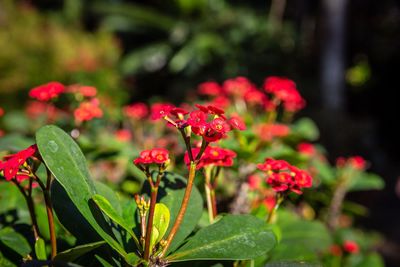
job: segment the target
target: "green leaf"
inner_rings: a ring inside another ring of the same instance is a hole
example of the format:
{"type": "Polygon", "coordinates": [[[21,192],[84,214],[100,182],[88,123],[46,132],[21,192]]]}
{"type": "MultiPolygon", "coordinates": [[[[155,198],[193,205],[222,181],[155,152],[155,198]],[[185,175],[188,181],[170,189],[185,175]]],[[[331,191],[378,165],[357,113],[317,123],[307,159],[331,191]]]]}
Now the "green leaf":
{"type": "MultiPolygon", "coordinates": [[[[165,172],[160,184],[158,192],[158,203],[162,203],[166,205],[170,212],[170,224],[167,231],[167,236],[170,231],[175,221],[181,205],[186,186],[186,179],[173,173],[165,172]]],[[[167,254],[177,249],[188,235],[194,230],[201,217],[203,208],[203,201],[201,195],[196,186],[193,186],[187,210],[183,219],[182,223],[169,248],[167,254]]],[[[146,192],[149,196],[150,187],[146,180],[142,192],[146,192]]],[[[155,171],[152,175],[158,175],[155,171]]]]}
{"type": "Polygon", "coordinates": [[[385,184],[382,178],[379,176],[375,174],[369,173],[363,173],[353,181],[349,187],[349,191],[353,191],[372,190],[380,190],[384,188],[385,184]]]}
{"type": "Polygon", "coordinates": [[[126,257],[125,258],[126,262],[131,265],[133,266],[137,266],[138,263],[140,259],[135,253],[128,253],[126,257]]]}
{"type": "Polygon", "coordinates": [[[227,215],[215,223],[200,230],[192,237],[179,249],[167,258],[171,262],[179,261],[198,260],[216,259],[223,260],[241,260],[252,259],[264,254],[271,250],[276,245],[276,239],[269,226],[262,220],[250,215],[227,215]]]}
{"type": "Polygon", "coordinates": [[[153,223],[153,227],[157,229],[159,234],[158,238],[156,239],[156,243],[158,243],[164,236],[169,226],[170,218],[170,213],[168,207],[162,203],[157,203],[155,206],[154,216],[153,223]]]}
{"type": "Polygon", "coordinates": [[[98,194],[101,195],[107,199],[113,207],[118,214],[121,215],[122,213],[121,203],[119,199],[119,198],[114,190],[105,184],[101,182],[97,181],[94,181],[95,187],[98,194]]]}
{"type": "Polygon", "coordinates": [[[6,258],[4,256],[0,250],[0,266],[5,267],[15,267],[17,266],[6,258]]]}
{"type": "Polygon", "coordinates": [[[83,216],[101,237],[114,249],[124,257],[126,253],[119,243],[114,238],[109,226],[100,212],[91,201],[92,196],[97,193],[93,182],[90,177],[86,161],[79,147],[68,134],[56,126],[50,125],[41,128],[36,134],[36,142],[40,153],[45,163],[57,181],[61,184],[76,207],[83,216]]]}
{"type": "Polygon", "coordinates": [[[152,232],[150,242],[150,251],[152,251],[154,246],[155,245],[157,240],[159,236],[159,232],[157,228],[153,227],[152,230],[152,232]]]}
{"type": "Polygon", "coordinates": [[[107,242],[103,241],[98,241],[100,242],[96,242],[88,244],[80,245],[62,252],[58,253],[55,258],[56,261],[60,261],[71,262],[75,260],[81,256],[101,246],[107,242]]]}
{"type": "Polygon", "coordinates": [[[138,240],[137,238],[133,231],[130,227],[129,223],[124,220],[124,218],[119,215],[114,209],[106,198],[100,195],[96,194],[92,198],[98,207],[112,220],[119,225],[129,233],[135,241],[138,246],[139,244],[138,240]]]}
{"type": "Polygon", "coordinates": [[[6,227],[0,230],[0,242],[2,243],[16,252],[23,257],[27,256],[31,251],[31,248],[29,244],[23,236],[10,227],[6,227]]]}
{"type": "Polygon", "coordinates": [[[34,249],[35,247],[35,253],[38,260],[46,260],[47,258],[46,248],[44,240],[42,238],[38,238],[35,243],[34,249]]]}
{"type": "Polygon", "coordinates": [[[279,215],[277,224],[280,226],[282,234],[282,238],[279,244],[271,253],[271,262],[294,261],[299,261],[314,262],[318,260],[318,253],[327,249],[331,244],[331,238],[329,232],[323,224],[319,222],[308,221],[302,220],[287,212],[280,212],[279,215]]]}
{"type": "Polygon", "coordinates": [[[307,118],[301,118],[294,123],[293,128],[293,132],[300,136],[303,139],[305,139],[310,141],[314,141],[319,138],[319,132],[318,128],[315,123],[311,119],[307,118]]]}

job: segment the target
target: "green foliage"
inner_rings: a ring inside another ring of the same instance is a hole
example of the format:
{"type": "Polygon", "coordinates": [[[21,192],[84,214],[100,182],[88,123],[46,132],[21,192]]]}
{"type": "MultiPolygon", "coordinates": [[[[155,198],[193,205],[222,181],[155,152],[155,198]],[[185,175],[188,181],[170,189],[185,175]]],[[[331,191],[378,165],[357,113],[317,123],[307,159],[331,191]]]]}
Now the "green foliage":
{"type": "Polygon", "coordinates": [[[105,244],[107,242],[103,241],[98,241],[100,242],[96,242],[88,244],[80,245],[62,252],[58,253],[55,258],[56,261],[72,262],[78,258],[95,249],[105,244]]]}
{"type": "Polygon", "coordinates": [[[46,248],[44,240],[42,238],[38,238],[35,243],[34,249],[35,247],[35,253],[38,260],[46,260],[47,258],[46,248]]]}
{"type": "Polygon", "coordinates": [[[23,236],[9,227],[4,227],[6,228],[0,229],[0,242],[2,243],[16,252],[23,257],[25,257],[31,252],[31,248],[29,244],[23,236]]]}
{"type": "Polygon", "coordinates": [[[55,126],[45,126],[36,133],[36,139],[39,151],[46,165],[56,179],[62,186],[65,190],[73,203],[83,216],[100,236],[114,249],[123,256],[127,255],[122,247],[113,237],[108,225],[103,218],[91,203],[92,197],[97,193],[93,182],[90,178],[85,159],[78,145],[73,141],[71,137],[59,128],[55,126]]]}
{"type": "Polygon", "coordinates": [[[263,221],[252,216],[246,215],[226,215],[217,222],[200,230],[173,254],[166,258],[171,261],[208,260],[212,259],[229,260],[239,260],[252,259],[266,253],[274,247],[276,243],[276,238],[268,225],[263,221]]]}

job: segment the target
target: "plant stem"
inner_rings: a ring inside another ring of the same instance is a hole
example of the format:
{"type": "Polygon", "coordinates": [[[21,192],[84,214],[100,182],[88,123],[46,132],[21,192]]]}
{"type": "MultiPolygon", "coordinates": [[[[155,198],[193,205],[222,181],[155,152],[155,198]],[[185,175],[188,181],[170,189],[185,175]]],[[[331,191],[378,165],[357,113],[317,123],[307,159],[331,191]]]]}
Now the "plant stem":
{"type": "Polygon", "coordinates": [[[280,193],[277,193],[276,196],[276,201],[275,205],[271,211],[268,216],[267,221],[268,224],[271,223],[272,219],[274,216],[274,215],[278,209],[280,205],[283,201],[284,199],[284,195],[280,193]]]}
{"type": "Polygon", "coordinates": [[[52,176],[51,177],[51,173],[47,168],[47,180],[46,187],[44,193],[44,197],[46,208],[47,215],[50,235],[51,249],[51,259],[53,260],[54,258],[57,254],[57,243],[55,229],[54,218],[52,204],[50,196],[50,191],[52,176]]]}
{"type": "Polygon", "coordinates": [[[338,222],[338,218],[341,212],[342,205],[347,192],[347,188],[345,184],[343,183],[339,183],[334,192],[331,203],[329,209],[327,218],[327,222],[329,229],[333,231],[337,228],[338,222]]]}
{"type": "Polygon", "coordinates": [[[193,187],[196,170],[197,164],[191,160],[189,174],[187,184],[181,206],[176,219],[172,228],[166,240],[166,243],[160,256],[161,257],[165,255],[182,222],[189,202],[191,193],[193,187]]]}
{"type": "Polygon", "coordinates": [[[211,194],[210,186],[206,181],[205,186],[205,190],[207,203],[207,207],[209,218],[209,222],[212,223],[214,222],[214,214],[212,201],[211,194]]]}
{"type": "Polygon", "coordinates": [[[18,182],[13,180],[17,187],[24,197],[27,204],[28,209],[32,224],[33,233],[34,233],[35,240],[38,240],[40,237],[40,233],[37,222],[35,212],[34,203],[31,194],[26,194],[25,190],[20,186],[18,182]]]}
{"type": "Polygon", "coordinates": [[[158,189],[163,173],[160,168],[159,173],[158,171],[157,179],[155,185],[152,181],[151,177],[148,178],[151,180],[151,193],[150,202],[149,213],[145,238],[145,245],[144,258],[147,262],[149,260],[150,254],[151,237],[152,233],[154,216],[156,201],[157,201],[158,189]]]}
{"type": "Polygon", "coordinates": [[[149,215],[147,225],[145,240],[145,245],[144,258],[146,261],[149,260],[150,252],[151,239],[153,224],[154,214],[157,197],[158,191],[158,187],[152,187],[151,190],[151,197],[150,202],[149,215]]]}

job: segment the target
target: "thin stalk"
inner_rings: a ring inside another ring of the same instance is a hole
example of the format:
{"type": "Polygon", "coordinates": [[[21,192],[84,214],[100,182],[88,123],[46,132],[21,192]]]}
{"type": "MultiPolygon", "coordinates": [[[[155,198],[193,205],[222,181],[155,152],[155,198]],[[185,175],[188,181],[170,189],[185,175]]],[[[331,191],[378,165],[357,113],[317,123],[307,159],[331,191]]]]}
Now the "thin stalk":
{"type": "Polygon", "coordinates": [[[155,209],[157,198],[158,193],[158,189],[163,173],[160,168],[159,172],[157,176],[157,179],[155,185],[152,181],[151,177],[150,176],[151,184],[151,191],[150,204],[149,213],[145,238],[145,245],[144,258],[147,262],[149,260],[150,254],[151,237],[152,233],[154,216],[155,209]]]}
{"type": "Polygon", "coordinates": [[[205,183],[205,191],[207,203],[207,207],[209,218],[209,222],[212,223],[214,222],[214,214],[212,201],[211,194],[210,185],[207,183],[205,183]]]}
{"type": "Polygon", "coordinates": [[[54,217],[51,199],[50,196],[50,192],[51,182],[52,178],[51,173],[48,169],[47,171],[47,180],[46,187],[44,192],[44,197],[46,208],[47,215],[50,235],[51,249],[51,259],[53,260],[57,254],[57,243],[55,230],[54,217]]]}
{"type": "Polygon", "coordinates": [[[272,219],[276,213],[276,212],[278,209],[281,203],[282,203],[284,199],[284,195],[280,194],[281,193],[277,193],[276,196],[276,201],[275,205],[271,211],[268,216],[267,221],[268,224],[271,223],[272,219]]]}
{"type": "Polygon", "coordinates": [[[194,159],[191,147],[190,140],[190,136],[187,136],[185,132],[184,128],[180,128],[179,130],[184,140],[188,153],[190,161],[194,161],[194,159]]]}
{"type": "Polygon", "coordinates": [[[195,162],[191,161],[190,165],[189,174],[188,180],[181,206],[176,219],[172,228],[166,240],[165,246],[160,256],[161,257],[165,255],[183,220],[189,201],[194,182],[197,164],[195,162]]]}
{"type": "Polygon", "coordinates": [[[151,193],[150,206],[148,219],[146,232],[145,241],[145,245],[144,258],[147,262],[149,260],[150,252],[150,247],[151,239],[153,224],[154,214],[157,197],[158,191],[158,187],[152,187],[151,189],[151,193]]]}
{"type": "Polygon", "coordinates": [[[36,218],[34,204],[31,194],[26,194],[25,190],[22,188],[18,182],[13,180],[13,181],[17,187],[24,197],[27,204],[28,209],[32,224],[33,233],[34,233],[35,240],[38,240],[40,237],[41,236],[36,218]]]}
{"type": "Polygon", "coordinates": [[[330,206],[329,205],[328,216],[327,215],[328,220],[327,223],[330,230],[332,230],[332,231],[336,229],[338,224],[338,218],[341,212],[343,202],[347,192],[347,188],[345,184],[343,183],[339,183],[334,192],[330,206]]]}

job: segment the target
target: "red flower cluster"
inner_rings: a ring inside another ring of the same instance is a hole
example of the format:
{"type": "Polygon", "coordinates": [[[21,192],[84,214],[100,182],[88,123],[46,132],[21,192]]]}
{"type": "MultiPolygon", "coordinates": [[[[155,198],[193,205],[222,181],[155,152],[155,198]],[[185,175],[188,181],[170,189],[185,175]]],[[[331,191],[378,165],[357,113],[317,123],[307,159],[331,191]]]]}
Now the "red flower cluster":
{"type": "Polygon", "coordinates": [[[297,194],[302,194],[301,188],[308,188],[312,186],[312,178],[306,171],[298,169],[297,167],[291,165],[287,162],[283,160],[278,160],[267,158],[264,163],[257,165],[258,169],[267,172],[267,183],[277,192],[281,192],[289,190],[297,194]]]}
{"type": "Polygon", "coordinates": [[[30,90],[29,95],[31,97],[36,99],[40,101],[48,101],[59,96],[60,94],[64,92],[65,88],[66,87],[62,84],[58,82],[49,82],[49,83],[42,85],[36,87],[30,90]]]}
{"type": "Polygon", "coordinates": [[[130,105],[124,107],[123,110],[124,115],[135,120],[139,120],[143,119],[149,114],[149,110],[146,104],[138,102],[139,103],[134,103],[130,105]]]}
{"type": "Polygon", "coordinates": [[[98,98],[94,98],[89,101],[85,101],[81,103],[80,104],[78,108],[74,110],[74,116],[76,121],[80,123],[80,122],[87,121],[91,120],[95,118],[100,118],[103,116],[103,112],[99,106],[100,104],[98,98]]]}
{"type": "Polygon", "coordinates": [[[95,87],[91,86],[87,86],[76,84],[68,87],[68,92],[71,93],[81,95],[81,96],[89,98],[94,97],[97,95],[97,90],[95,87]]]}
{"type": "Polygon", "coordinates": [[[211,81],[200,84],[197,91],[200,95],[205,95],[211,97],[213,105],[224,106],[228,106],[232,98],[235,101],[242,98],[248,106],[258,106],[263,107],[266,111],[271,111],[275,109],[279,103],[283,104],[284,109],[290,112],[295,112],[301,109],[305,106],[305,100],[300,95],[294,82],[286,78],[282,78],[273,76],[266,79],[263,87],[265,92],[259,89],[245,77],[238,77],[226,80],[221,87],[218,83],[211,81]],[[272,100],[268,97],[272,95],[272,100]]]}
{"type": "Polygon", "coordinates": [[[178,128],[184,128],[190,126],[194,134],[201,136],[208,142],[214,142],[226,137],[226,134],[233,129],[244,130],[245,128],[244,122],[237,116],[227,119],[224,114],[223,110],[211,105],[207,106],[197,105],[195,106],[199,109],[189,112],[184,109],[176,107],[170,104],[163,104],[157,103],[152,106],[152,119],[155,120],[163,118],[173,125],[178,128]]]}
{"type": "MultiPolygon", "coordinates": [[[[213,165],[213,166],[217,166],[228,167],[233,165],[233,160],[236,156],[236,153],[233,151],[228,149],[224,149],[219,147],[213,146],[207,146],[197,166],[197,170],[203,167],[213,165]]],[[[186,152],[184,157],[184,161],[188,167],[190,163],[190,159],[188,153],[189,152],[186,152]]],[[[192,151],[194,157],[196,157],[200,151],[200,148],[193,148],[192,151]]]]}
{"type": "Polygon", "coordinates": [[[330,247],[329,252],[334,256],[341,256],[343,253],[343,251],[348,253],[351,254],[355,254],[359,253],[359,249],[360,250],[358,245],[355,241],[347,240],[342,244],[342,246],[338,244],[334,244],[330,247]]]}
{"type": "Polygon", "coordinates": [[[29,178],[29,173],[22,169],[23,164],[27,161],[27,159],[35,155],[37,151],[37,145],[33,145],[15,154],[9,155],[4,157],[4,162],[0,161],[0,173],[2,170],[4,176],[7,181],[11,180],[15,178],[19,182],[29,178]]]}
{"type": "Polygon", "coordinates": [[[133,161],[135,165],[146,164],[163,164],[168,162],[169,160],[169,155],[168,150],[161,148],[153,148],[155,149],[147,150],[143,150],[140,154],[138,158],[137,158],[133,161]]]}
{"type": "Polygon", "coordinates": [[[255,126],[255,132],[260,139],[260,140],[268,142],[272,140],[277,137],[283,137],[287,136],[290,132],[290,130],[289,126],[282,124],[274,123],[276,124],[270,124],[264,123],[266,124],[260,124],[255,126]]]}
{"type": "Polygon", "coordinates": [[[303,155],[310,157],[316,154],[316,149],[314,145],[310,143],[300,143],[297,147],[298,152],[303,155]]]}
{"type": "Polygon", "coordinates": [[[301,96],[298,91],[295,83],[291,80],[286,78],[273,76],[267,78],[264,83],[264,90],[269,93],[273,95],[276,99],[283,103],[284,109],[291,112],[295,112],[305,107],[305,100],[301,96]]]}
{"type": "Polygon", "coordinates": [[[363,157],[359,156],[348,157],[347,159],[343,157],[339,157],[336,162],[336,166],[338,167],[342,167],[349,166],[354,169],[362,171],[366,169],[367,165],[367,163],[365,159],[363,157]]]}

